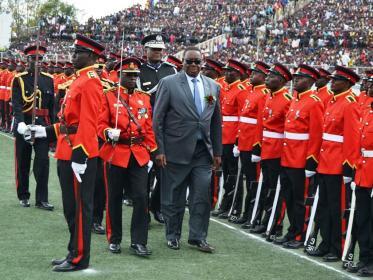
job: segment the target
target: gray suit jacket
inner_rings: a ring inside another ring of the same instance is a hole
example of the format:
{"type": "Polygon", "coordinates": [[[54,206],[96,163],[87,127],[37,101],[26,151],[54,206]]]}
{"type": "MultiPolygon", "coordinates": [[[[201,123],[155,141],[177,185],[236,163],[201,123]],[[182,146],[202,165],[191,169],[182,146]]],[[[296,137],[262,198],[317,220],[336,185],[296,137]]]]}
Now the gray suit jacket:
{"type": "Polygon", "coordinates": [[[193,99],[193,95],[191,91],[184,70],[176,74],[166,77],[161,80],[158,87],[153,115],[153,126],[158,146],[158,153],[166,155],[167,161],[180,164],[187,164],[191,162],[197,141],[198,131],[200,129],[202,133],[204,141],[212,158],[218,156],[222,156],[222,134],[220,104],[219,100],[220,88],[218,84],[208,77],[201,75],[203,83],[205,94],[215,96],[211,104],[205,103],[204,112],[199,116],[193,99]]]}

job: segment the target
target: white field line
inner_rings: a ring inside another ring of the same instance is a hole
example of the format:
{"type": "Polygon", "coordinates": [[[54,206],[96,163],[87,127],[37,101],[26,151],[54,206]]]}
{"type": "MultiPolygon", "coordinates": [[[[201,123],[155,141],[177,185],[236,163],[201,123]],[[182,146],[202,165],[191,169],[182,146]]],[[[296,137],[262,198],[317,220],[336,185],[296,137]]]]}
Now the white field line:
{"type": "Polygon", "coordinates": [[[210,220],[236,232],[244,235],[250,238],[265,244],[272,246],[272,248],[276,248],[281,251],[285,252],[289,254],[294,255],[300,258],[308,261],[316,265],[327,269],[340,274],[350,279],[358,280],[362,279],[360,278],[352,275],[343,271],[337,269],[324,263],[318,261],[303,254],[297,252],[296,250],[286,249],[280,246],[274,245],[257,236],[253,234],[248,233],[233,226],[232,226],[220,221],[213,218],[210,218],[210,220]]]}

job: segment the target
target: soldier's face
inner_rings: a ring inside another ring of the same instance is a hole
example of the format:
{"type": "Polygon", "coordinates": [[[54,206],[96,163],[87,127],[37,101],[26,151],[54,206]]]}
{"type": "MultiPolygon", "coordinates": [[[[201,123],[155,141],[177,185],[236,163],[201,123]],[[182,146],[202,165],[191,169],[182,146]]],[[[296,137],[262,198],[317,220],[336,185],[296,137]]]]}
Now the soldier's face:
{"type": "Polygon", "coordinates": [[[72,58],[72,62],[75,69],[81,69],[90,66],[94,64],[96,60],[96,57],[93,53],[86,51],[75,50],[73,55],[72,58]]]}
{"type": "Polygon", "coordinates": [[[265,80],[265,78],[266,76],[262,73],[256,71],[252,71],[250,78],[250,83],[255,86],[257,85],[264,84],[265,80]]]}
{"type": "Polygon", "coordinates": [[[195,50],[190,50],[186,52],[184,56],[183,67],[184,70],[189,76],[194,77],[198,76],[201,70],[202,56],[200,52],[195,50]]]}
{"type": "Polygon", "coordinates": [[[128,89],[132,89],[136,88],[136,82],[138,78],[138,73],[129,73],[123,72],[122,74],[121,85],[126,88],[128,89]]]}
{"type": "Polygon", "coordinates": [[[215,71],[211,69],[207,69],[206,68],[202,69],[202,74],[212,79],[214,79],[218,78],[218,73],[215,71]]]}
{"type": "Polygon", "coordinates": [[[283,87],[286,83],[286,81],[280,76],[270,72],[267,76],[265,80],[265,83],[266,87],[272,91],[275,91],[283,87]]]}
{"type": "Polygon", "coordinates": [[[368,96],[373,97],[373,82],[367,82],[367,87],[366,85],[367,89],[367,92],[368,96]]]}
{"type": "Polygon", "coordinates": [[[311,88],[312,84],[313,84],[313,80],[309,78],[301,76],[295,75],[294,76],[294,88],[297,92],[301,93],[311,88]]]}
{"type": "Polygon", "coordinates": [[[331,90],[334,94],[338,94],[343,92],[349,89],[350,88],[350,84],[347,80],[339,79],[332,79],[330,88],[331,90]]]}
{"type": "Polygon", "coordinates": [[[162,60],[163,54],[163,49],[159,48],[147,48],[147,56],[149,61],[152,62],[160,62],[162,60]]]}
{"type": "Polygon", "coordinates": [[[239,72],[235,70],[231,70],[229,69],[225,71],[225,80],[230,84],[240,79],[240,75],[241,76],[239,72]]]}

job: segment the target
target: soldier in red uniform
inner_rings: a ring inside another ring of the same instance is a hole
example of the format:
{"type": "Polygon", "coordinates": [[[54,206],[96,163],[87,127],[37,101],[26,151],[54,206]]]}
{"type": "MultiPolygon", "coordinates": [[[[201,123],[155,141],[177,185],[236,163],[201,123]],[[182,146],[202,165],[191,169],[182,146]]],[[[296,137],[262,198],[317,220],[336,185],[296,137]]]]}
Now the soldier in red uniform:
{"type": "Polygon", "coordinates": [[[139,75],[141,63],[137,58],[126,58],[121,64],[122,78],[119,90],[119,104],[117,100],[118,88],[116,87],[106,92],[102,99],[103,107],[99,120],[99,130],[100,136],[105,142],[100,151],[100,156],[106,163],[106,175],[108,187],[108,200],[106,221],[109,250],[113,253],[120,253],[122,237],[122,210],[123,188],[129,189],[133,203],[133,209],[131,225],[131,241],[130,250],[140,256],[147,256],[151,254],[151,250],[147,248],[148,230],[148,197],[147,193],[148,165],[152,154],[157,148],[152,128],[150,95],[136,88],[136,81],[139,75]]]}
{"type": "Polygon", "coordinates": [[[99,154],[98,143],[98,117],[101,105],[102,86],[99,78],[93,67],[99,55],[104,49],[103,45],[77,33],[75,43],[75,50],[72,58],[77,78],[71,85],[69,90],[65,95],[61,110],[58,115],[59,123],[45,128],[36,126],[35,137],[47,137],[51,140],[57,139],[57,146],[55,156],[58,160],[57,165],[59,179],[62,191],[62,198],[65,217],[69,228],[70,236],[68,247],[68,255],[64,259],[52,261],[54,271],[63,272],[85,269],[89,266],[92,220],[94,184],[97,165],[97,158],[99,154]]]}
{"type": "MultiPolygon", "coordinates": [[[[257,61],[250,70],[251,74],[250,80],[249,82],[251,86],[246,99],[240,113],[238,131],[238,144],[234,149],[233,153],[240,156],[242,164],[242,174],[245,174],[246,180],[246,188],[245,209],[243,215],[234,223],[242,224],[248,222],[243,228],[247,228],[250,223],[251,214],[255,200],[257,183],[257,163],[253,163],[251,160],[252,150],[255,143],[259,137],[258,134],[261,134],[262,126],[262,115],[266,96],[268,92],[265,85],[265,78],[269,71],[270,66],[261,61],[257,61]]],[[[243,189],[240,184],[237,193],[237,198],[236,209],[239,214],[241,211],[243,200],[243,189]]]]}
{"type": "Polygon", "coordinates": [[[4,97],[5,118],[5,130],[6,132],[10,132],[11,125],[12,119],[12,110],[10,102],[11,102],[11,98],[12,90],[11,92],[12,83],[14,78],[17,73],[15,70],[17,65],[16,61],[12,60],[10,60],[8,66],[8,73],[7,77],[5,81],[5,88],[6,86],[4,97]]]}
{"type": "Polygon", "coordinates": [[[317,91],[316,95],[321,99],[324,105],[324,108],[326,108],[326,106],[330,100],[333,96],[333,94],[328,88],[327,84],[329,83],[331,74],[330,72],[322,68],[318,68],[319,73],[320,75],[319,79],[315,82],[315,85],[317,89],[317,91]]]}
{"type": "Polygon", "coordinates": [[[287,212],[290,225],[288,231],[284,237],[275,240],[275,244],[282,244],[285,248],[294,249],[302,247],[304,242],[303,231],[304,233],[305,209],[304,200],[306,177],[315,176],[317,166],[319,153],[322,140],[323,104],[321,100],[311,88],[315,82],[319,79],[319,72],[315,69],[305,64],[301,64],[293,75],[295,95],[292,101],[285,120],[285,127],[283,152],[281,157],[282,175],[281,181],[282,193],[286,202],[287,212]]]}
{"type": "Polygon", "coordinates": [[[356,198],[356,216],[357,238],[359,246],[359,261],[353,270],[347,269],[351,272],[358,272],[358,275],[364,277],[373,277],[373,252],[372,248],[373,240],[373,234],[372,230],[373,220],[373,148],[373,79],[371,76],[367,82],[366,89],[367,101],[370,105],[370,109],[362,118],[360,137],[360,145],[359,147],[361,152],[360,157],[357,163],[357,168],[355,176],[355,180],[356,186],[355,190],[356,198]]]}
{"type": "Polygon", "coordinates": [[[365,72],[365,77],[362,79],[360,87],[360,93],[358,97],[357,98],[360,108],[363,112],[363,114],[370,111],[370,98],[368,94],[368,85],[370,84],[369,79],[373,77],[373,70],[369,70],[365,72]]]}
{"type": "Polygon", "coordinates": [[[319,199],[317,211],[317,222],[319,226],[322,239],[321,243],[315,251],[309,252],[309,255],[323,257],[323,260],[328,262],[339,261],[341,256],[342,244],[341,207],[341,196],[343,185],[351,182],[354,168],[359,155],[358,146],[359,139],[356,135],[359,127],[359,107],[353,94],[351,88],[360,79],[358,75],[350,69],[340,66],[336,66],[334,74],[332,75],[331,90],[333,93],[333,97],[329,102],[325,110],[324,116],[323,139],[320,152],[317,171],[319,175],[318,179],[319,183],[319,199]]]}
{"type": "Polygon", "coordinates": [[[205,76],[209,77],[214,80],[220,85],[222,86],[221,83],[221,81],[225,79],[225,76],[223,74],[223,70],[224,64],[218,61],[217,61],[207,58],[206,57],[204,65],[202,67],[202,72],[205,76]]]}
{"type": "Polygon", "coordinates": [[[177,72],[180,72],[183,66],[182,61],[176,57],[171,55],[168,55],[166,61],[166,63],[168,63],[172,65],[172,66],[176,68],[177,72]]]}
{"type": "Polygon", "coordinates": [[[6,59],[3,59],[0,66],[1,71],[0,74],[0,114],[1,120],[0,129],[4,131],[6,130],[6,117],[5,111],[6,113],[5,106],[5,97],[7,89],[6,82],[8,75],[9,72],[7,68],[8,68],[8,62],[10,62],[6,59]]]}
{"type": "MultiPolygon", "coordinates": [[[[221,218],[228,218],[228,212],[233,201],[233,196],[237,173],[238,171],[238,158],[233,156],[233,149],[237,139],[239,114],[240,110],[237,99],[239,93],[245,90],[241,83],[241,75],[246,71],[246,67],[241,63],[234,60],[230,59],[225,67],[225,80],[228,84],[226,88],[221,89],[220,99],[221,105],[223,134],[222,138],[223,150],[222,165],[224,180],[224,188],[225,192],[223,198],[220,209],[212,212],[212,215],[221,218]]],[[[237,213],[233,213],[234,216],[237,213]]]]}
{"type": "MultiPolygon", "coordinates": [[[[278,178],[280,174],[281,168],[280,162],[283,148],[285,118],[289,108],[292,98],[285,86],[292,78],[290,71],[283,65],[279,63],[275,63],[271,68],[265,80],[265,84],[269,92],[266,97],[263,113],[263,130],[258,134],[258,138],[254,142],[252,153],[252,162],[257,162],[261,161],[261,165],[263,174],[263,193],[265,196],[264,207],[265,215],[261,222],[262,228],[261,232],[267,228],[275,195],[278,178]]],[[[273,226],[269,235],[266,235],[268,241],[273,241],[275,232],[281,232],[281,227],[277,222],[279,217],[282,202],[277,202],[275,219],[277,226],[273,226]]]]}

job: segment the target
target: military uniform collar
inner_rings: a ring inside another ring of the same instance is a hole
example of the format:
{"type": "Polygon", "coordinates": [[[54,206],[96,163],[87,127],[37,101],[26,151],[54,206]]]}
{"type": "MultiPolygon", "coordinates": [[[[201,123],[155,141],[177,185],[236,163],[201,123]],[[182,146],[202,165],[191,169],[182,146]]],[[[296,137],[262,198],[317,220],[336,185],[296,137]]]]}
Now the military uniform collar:
{"type": "Polygon", "coordinates": [[[230,84],[228,84],[228,89],[232,89],[233,87],[239,85],[237,84],[241,83],[241,81],[239,78],[238,80],[230,84]]]}
{"type": "Polygon", "coordinates": [[[266,87],[265,84],[261,84],[259,85],[253,86],[253,90],[260,90],[265,88],[266,87]]]}
{"type": "Polygon", "coordinates": [[[308,96],[312,93],[312,89],[308,89],[310,90],[307,90],[301,93],[297,93],[297,100],[299,100],[304,97],[307,96],[308,96]]]}
{"type": "Polygon", "coordinates": [[[154,70],[157,70],[162,66],[163,62],[161,61],[160,60],[159,64],[155,65],[148,62],[146,64],[148,67],[154,70]],[[155,66],[157,67],[154,67],[155,66]]]}
{"type": "Polygon", "coordinates": [[[352,93],[350,88],[349,90],[348,88],[348,90],[338,94],[334,94],[333,96],[333,100],[335,101],[340,98],[344,96],[348,95],[352,93]]]}
{"type": "Polygon", "coordinates": [[[326,87],[327,89],[327,85],[326,85],[322,87],[317,89],[317,92],[319,92],[325,89],[326,87]]]}
{"type": "Polygon", "coordinates": [[[270,93],[272,97],[285,90],[285,87],[283,87],[278,90],[274,92],[270,91],[270,93]]]}
{"type": "Polygon", "coordinates": [[[89,71],[94,71],[94,65],[90,65],[90,66],[85,67],[76,71],[76,76],[78,77],[84,73],[88,72],[89,71]]]}

